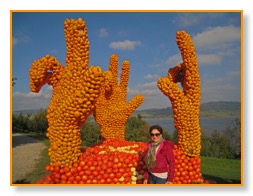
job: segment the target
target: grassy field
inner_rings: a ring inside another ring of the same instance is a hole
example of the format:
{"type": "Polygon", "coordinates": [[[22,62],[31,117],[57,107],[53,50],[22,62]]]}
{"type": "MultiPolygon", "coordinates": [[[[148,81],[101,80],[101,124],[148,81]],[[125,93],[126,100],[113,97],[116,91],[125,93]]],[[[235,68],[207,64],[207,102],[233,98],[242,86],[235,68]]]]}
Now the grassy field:
{"type": "MultiPolygon", "coordinates": [[[[214,180],[217,184],[241,184],[241,161],[239,160],[223,159],[208,157],[201,157],[201,171],[204,179],[210,180],[214,180]]],[[[47,173],[45,172],[44,168],[49,162],[49,158],[47,148],[48,150],[49,145],[49,141],[43,137],[31,135],[29,135],[44,142],[47,147],[42,152],[41,157],[42,157],[36,166],[36,169],[27,175],[25,181],[23,182],[15,182],[19,184],[25,183],[23,184],[35,184],[38,179],[42,179],[47,173]]]]}
{"type": "Polygon", "coordinates": [[[208,157],[201,157],[201,161],[202,173],[204,179],[207,179],[214,180],[219,184],[241,184],[241,161],[239,160],[223,159],[208,157]]]}

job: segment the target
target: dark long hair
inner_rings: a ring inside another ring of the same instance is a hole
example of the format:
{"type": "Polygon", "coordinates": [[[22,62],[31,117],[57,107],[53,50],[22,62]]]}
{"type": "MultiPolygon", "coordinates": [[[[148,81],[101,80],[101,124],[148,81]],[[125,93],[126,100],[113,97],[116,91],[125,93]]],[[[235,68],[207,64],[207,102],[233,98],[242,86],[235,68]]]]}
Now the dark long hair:
{"type": "Polygon", "coordinates": [[[149,130],[149,134],[150,132],[151,134],[152,130],[157,129],[163,136],[163,130],[161,126],[157,125],[152,125],[149,130]]]}

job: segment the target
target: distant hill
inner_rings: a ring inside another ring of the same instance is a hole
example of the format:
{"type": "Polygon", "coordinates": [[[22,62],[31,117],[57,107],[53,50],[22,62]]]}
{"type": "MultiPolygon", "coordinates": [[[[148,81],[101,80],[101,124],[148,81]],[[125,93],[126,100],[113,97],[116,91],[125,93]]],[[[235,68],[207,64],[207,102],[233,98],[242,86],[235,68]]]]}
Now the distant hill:
{"type": "Polygon", "coordinates": [[[201,111],[208,111],[213,110],[220,111],[225,110],[236,111],[240,110],[240,102],[229,102],[222,101],[218,102],[210,102],[201,104],[201,111]]]}
{"type": "MultiPolygon", "coordinates": [[[[200,109],[200,116],[205,117],[209,117],[214,116],[212,117],[231,116],[240,116],[240,111],[241,105],[240,107],[240,102],[231,102],[222,101],[218,102],[210,102],[201,104],[200,109]]],[[[145,118],[146,117],[153,117],[151,118],[158,117],[173,117],[173,111],[171,107],[166,107],[168,108],[156,109],[150,109],[140,110],[136,110],[133,115],[140,115],[145,118]]]]}
{"type": "Polygon", "coordinates": [[[239,102],[229,102],[222,101],[218,102],[210,102],[201,104],[201,109],[200,107],[201,115],[202,116],[240,116],[241,112],[241,103],[239,102]]]}
{"type": "MultiPolygon", "coordinates": [[[[215,117],[234,116],[240,116],[240,111],[241,107],[240,102],[231,102],[221,101],[219,102],[212,102],[202,103],[200,107],[200,116],[205,117],[215,117]]],[[[171,107],[165,107],[167,108],[155,109],[136,110],[133,114],[133,116],[141,115],[141,116],[145,118],[149,117],[156,118],[169,117],[173,117],[173,111],[171,107]]],[[[36,114],[40,111],[45,109],[33,109],[31,110],[25,110],[13,111],[13,114],[19,114],[21,113],[25,115],[28,114],[36,114]]]]}
{"type": "Polygon", "coordinates": [[[17,110],[12,112],[12,114],[17,114],[17,115],[21,114],[25,115],[30,114],[36,114],[40,112],[41,110],[45,110],[45,107],[44,109],[40,108],[42,109],[37,109],[23,110],[17,110]]]}

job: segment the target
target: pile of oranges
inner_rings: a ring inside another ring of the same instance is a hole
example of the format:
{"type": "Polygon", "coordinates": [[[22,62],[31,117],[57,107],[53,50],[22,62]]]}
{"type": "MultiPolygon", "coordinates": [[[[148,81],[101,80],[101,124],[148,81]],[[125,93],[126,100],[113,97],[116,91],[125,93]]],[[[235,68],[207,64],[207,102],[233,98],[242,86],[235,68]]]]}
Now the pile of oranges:
{"type": "Polygon", "coordinates": [[[49,165],[46,166],[45,169],[50,172],[43,180],[38,180],[37,183],[40,184],[143,184],[143,175],[146,169],[143,159],[142,153],[146,150],[146,144],[142,142],[132,142],[123,140],[115,139],[109,139],[95,146],[86,148],[83,153],[79,158],[71,167],[67,166],[62,167],[49,165]]]}
{"type": "Polygon", "coordinates": [[[200,166],[201,161],[200,157],[190,157],[178,150],[178,145],[174,145],[174,150],[173,148],[175,159],[175,172],[173,182],[175,184],[190,184],[195,183],[199,184],[204,182],[203,181],[201,170],[201,164],[200,166]]]}

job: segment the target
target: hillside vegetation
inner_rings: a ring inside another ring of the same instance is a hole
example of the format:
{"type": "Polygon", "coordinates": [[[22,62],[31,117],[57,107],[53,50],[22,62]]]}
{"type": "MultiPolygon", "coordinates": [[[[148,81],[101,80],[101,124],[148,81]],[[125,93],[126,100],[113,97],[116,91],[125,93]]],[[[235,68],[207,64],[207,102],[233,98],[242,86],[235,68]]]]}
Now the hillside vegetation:
{"type": "MultiPolygon", "coordinates": [[[[240,116],[241,111],[240,113],[241,107],[240,102],[229,102],[222,101],[218,102],[210,102],[201,104],[200,111],[200,116],[203,117],[216,117],[235,116],[240,116]]],[[[139,110],[135,111],[134,115],[140,115],[144,118],[147,117],[152,118],[173,117],[173,111],[171,107],[166,107],[168,108],[154,109],[156,108],[151,109],[139,110]]]]}
{"type": "MultiPolygon", "coordinates": [[[[200,116],[203,117],[217,117],[236,116],[240,116],[241,110],[241,103],[239,102],[231,102],[221,101],[219,102],[214,102],[202,103],[200,109],[200,116]]],[[[162,108],[158,109],[156,108],[141,110],[136,110],[133,114],[133,116],[136,116],[141,115],[143,118],[148,117],[158,118],[163,117],[173,117],[173,111],[171,107],[165,107],[167,108],[162,108]]],[[[32,109],[30,110],[23,110],[13,111],[13,114],[20,114],[22,113],[23,115],[30,114],[36,114],[43,110],[44,109],[32,109]]]]}

